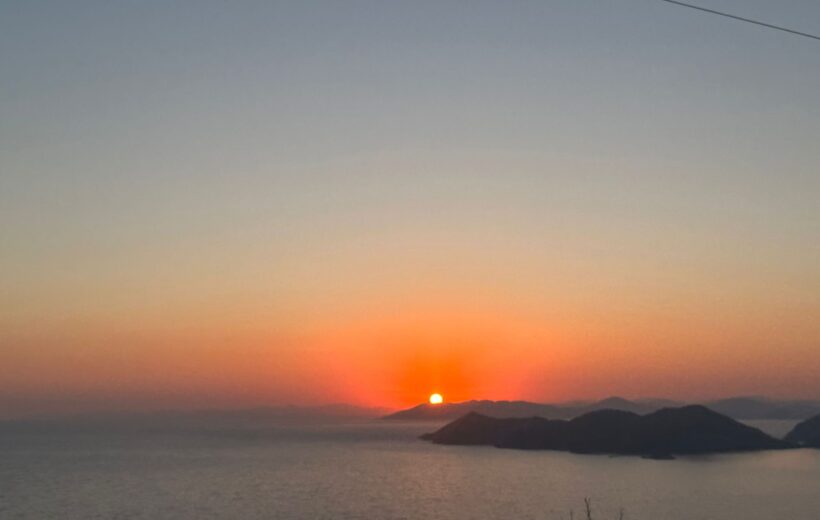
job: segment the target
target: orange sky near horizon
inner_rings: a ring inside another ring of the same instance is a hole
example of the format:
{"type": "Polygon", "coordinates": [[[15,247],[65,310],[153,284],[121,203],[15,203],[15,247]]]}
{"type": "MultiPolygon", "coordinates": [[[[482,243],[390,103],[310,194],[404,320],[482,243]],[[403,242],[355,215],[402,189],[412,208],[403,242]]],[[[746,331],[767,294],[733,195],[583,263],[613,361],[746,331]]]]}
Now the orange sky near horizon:
{"type": "MultiPolygon", "coordinates": [[[[90,323],[75,323],[72,332],[56,327],[17,336],[0,371],[5,390],[0,401],[9,416],[106,409],[207,408],[345,402],[366,406],[401,408],[424,402],[433,391],[440,392],[448,402],[475,399],[525,399],[544,402],[620,395],[628,397],[666,397],[689,400],[757,393],[783,397],[812,397],[817,390],[815,351],[808,345],[804,357],[786,361],[767,345],[784,339],[778,330],[760,321],[753,323],[701,312],[681,318],[663,313],[635,317],[630,309],[613,312],[588,310],[587,316],[556,309],[552,316],[520,313],[474,300],[472,305],[386,304],[333,313],[334,318],[301,316],[300,327],[270,325],[263,316],[244,315],[244,323],[206,316],[164,327],[146,327],[147,322],[104,326],[90,323]],[[743,350],[733,347],[741,333],[745,338],[743,350]],[[773,364],[784,369],[772,372],[773,364]]],[[[812,332],[815,323],[806,322],[803,330],[790,329],[795,339],[812,332]]]]}
{"type": "MultiPolygon", "coordinates": [[[[436,390],[448,401],[485,398],[554,401],[622,396],[696,400],[748,394],[820,399],[820,53],[807,40],[673,9],[661,2],[636,11],[614,2],[212,2],[76,2],[0,2],[0,418],[81,411],[235,407],[339,402],[396,408],[422,403],[436,390]]],[[[796,27],[820,18],[820,2],[755,2],[748,16],[796,27]]]]}

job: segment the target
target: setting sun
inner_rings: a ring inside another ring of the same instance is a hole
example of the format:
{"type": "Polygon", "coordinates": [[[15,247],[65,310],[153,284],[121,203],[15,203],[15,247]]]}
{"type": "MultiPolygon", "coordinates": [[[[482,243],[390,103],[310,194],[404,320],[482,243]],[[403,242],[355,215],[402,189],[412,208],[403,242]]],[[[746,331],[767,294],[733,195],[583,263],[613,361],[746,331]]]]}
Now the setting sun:
{"type": "Polygon", "coordinates": [[[429,399],[429,403],[434,405],[443,403],[443,398],[441,394],[437,393],[434,393],[430,395],[429,399]]]}

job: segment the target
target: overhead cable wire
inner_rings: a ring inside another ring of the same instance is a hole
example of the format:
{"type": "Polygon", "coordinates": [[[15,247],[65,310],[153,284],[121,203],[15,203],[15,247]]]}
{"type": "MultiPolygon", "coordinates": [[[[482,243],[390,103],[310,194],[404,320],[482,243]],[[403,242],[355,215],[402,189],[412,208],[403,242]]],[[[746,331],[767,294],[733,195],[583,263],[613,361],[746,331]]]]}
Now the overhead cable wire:
{"type": "Polygon", "coordinates": [[[676,0],[659,0],[668,3],[697,10],[711,14],[717,15],[744,22],[788,33],[795,35],[813,39],[820,41],[820,36],[795,30],[780,26],[731,14],[676,0]]]}

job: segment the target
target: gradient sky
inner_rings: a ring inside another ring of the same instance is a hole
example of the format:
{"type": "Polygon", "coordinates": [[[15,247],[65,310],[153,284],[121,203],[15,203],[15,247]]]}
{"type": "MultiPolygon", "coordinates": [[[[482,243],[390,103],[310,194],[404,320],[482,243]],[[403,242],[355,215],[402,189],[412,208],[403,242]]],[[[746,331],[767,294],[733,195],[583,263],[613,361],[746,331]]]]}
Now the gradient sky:
{"type": "MultiPolygon", "coordinates": [[[[519,398],[543,401],[623,395],[696,399],[741,394],[820,398],[820,51],[818,42],[649,0],[338,2],[36,2],[0,0],[0,417],[117,408],[220,407],[344,401],[363,405],[404,406],[424,400],[435,389],[448,399],[519,398]]],[[[701,0],[700,4],[820,34],[820,4],[813,0],[701,0]]]]}

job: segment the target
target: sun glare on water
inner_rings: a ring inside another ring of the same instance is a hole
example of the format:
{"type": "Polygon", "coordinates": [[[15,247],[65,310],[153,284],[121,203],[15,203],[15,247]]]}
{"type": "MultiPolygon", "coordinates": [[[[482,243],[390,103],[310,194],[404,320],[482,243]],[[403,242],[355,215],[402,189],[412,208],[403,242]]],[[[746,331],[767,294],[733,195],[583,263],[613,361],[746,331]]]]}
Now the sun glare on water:
{"type": "Polygon", "coordinates": [[[443,403],[443,398],[441,394],[437,393],[434,393],[430,395],[429,399],[429,403],[434,405],[443,403]]]}

